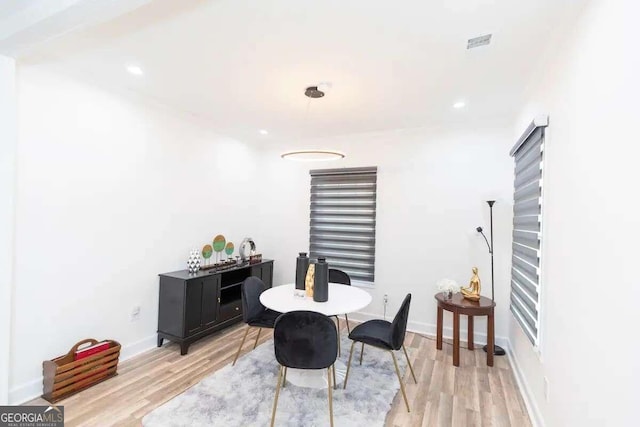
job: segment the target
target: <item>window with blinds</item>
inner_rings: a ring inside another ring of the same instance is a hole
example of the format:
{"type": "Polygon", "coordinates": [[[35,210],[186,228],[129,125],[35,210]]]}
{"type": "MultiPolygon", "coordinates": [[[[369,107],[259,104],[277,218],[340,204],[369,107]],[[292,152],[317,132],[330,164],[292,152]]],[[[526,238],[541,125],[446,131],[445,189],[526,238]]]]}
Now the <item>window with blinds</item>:
{"type": "Polygon", "coordinates": [[[348,274],[352,281],[373,283],[375,278],[375,248],[377,167],[366,167],[362,168],[352,168],[311,170],[310,233],[310,258],[325,256],[330,267],[342,270],[348,274]]]}
{"type": "Polygon", "coordinates": [[[513,235],[510,308],[513,314],[527,336],[534,345],[538,345],[540,297],[540,260],[541,238],[542,176],[545,128],[547,123],[545,118],[541,121],[534,121],[519,140],[510,153],[515,160],[514,201],[513,235]]]}

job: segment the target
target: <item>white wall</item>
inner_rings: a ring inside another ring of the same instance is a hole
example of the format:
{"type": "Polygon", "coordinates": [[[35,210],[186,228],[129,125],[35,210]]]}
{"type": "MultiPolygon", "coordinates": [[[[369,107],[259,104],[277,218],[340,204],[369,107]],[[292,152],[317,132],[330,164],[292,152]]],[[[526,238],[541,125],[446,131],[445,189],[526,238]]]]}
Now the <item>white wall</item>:
{"type": "Polygon", "coordinates": [[[15,60],[0,55],[0,201],[0,265],[0,405],[7,404],[8,400],[9,355],[11,338],[10,322],[11,318],[11,304],[13,281],[13,271],[14,215],[15,171],[16,151],[18,142],[17,129],[17,102],[15,76],[15,60]]]}
{"type": "Polygon", "coordinates": [[[547,113],[551,116],[546,143],[542,286],[544,290],[542,319],[541,356],[535,352],[516,324],[512,322],[509,337],[514,355],[539,424],[550,426],[637,426],[638,386],[640,379],[639,345],[636,339],[640,296],[637,268],[640,233],[638,186],[640,179],[637,157],[640,153],[637,124],[640,113],[640,51],[637,47],[640,34],[637,18],[640,14],[638,3],[621,0],[592,1],[575,25],[568,25],[568,36],[544,62],[540,79],[533,85],[531,101],[523,110],[517,128],[520,133],[536,114],[547,113]],[[545,399],[544,376],[549,382],[549,396],[545,399]]]}
{"type": "Polygon", "coordinates": [[[254,197],[263,193],[259,187],[258,159],[251,148],[243,143],[219,136],[173,111],[141,102],[33,68],[19,68],[19,129],[16,229],[15,297],[10,385],[12,403],[20,402],[41,393],[41,362],[66,352],[78,340],[87,337],[116,339],[124,345],[123,357],[154,345],[157,322],[158,273],[184,268],[189,249],[200,247],[220,232],[238,244],[247,234],[265,242],[263,223],[254,216],[253,211],[261,202],[254,197]],[[140,321],[131,323],[130,314],[134,305],[141,306],[140,321]]]}
{"type": "MultiPolygon", "coordinates": [[[[383,295],[389,295],[388,318],[394,315],[407,292],[413,295],[409,327],[420,332],[435,333],[437,280],[445,277],[452,278],[467,287],[473,266],[479,266],[484,295],[490,297],[490,258],[485,242],[475,229],[479,224],[489,231],[489,210],[485,200],[498,199],[494,210],[496,258],[496,335],[503,338],[507,337],[508,297],[512,211],[512,160],[507,153],[512,146],[511,120],[489,123],[457,123],[446,128],[418,129],[354,135],[322,140],[276,144],[264,157],[270,159],[267,168],[262,171],[269,183],[280,190],[273,195],[272,210],[282,210],[280,220],[274,218],[270,224],[282,233],[282,239],[266,242],[267,252],[281,262],[275,276],[276,282],[293,282],[296,252],[308,249],[309,229],[309,169],[362,166],[378,166],[376,277],[372,303],[359,318],[380,317],[383,313],[383,295]],[[342,161],[303,163],[281,160],[278,155],[288,148],[317,147],[339,149],[348,154],[342,161]]],[[[477,342],[486,341],[486,324],[483,320],[476,323],[477,342]]],[[[447,325],[452,323],[450,315],[445,315],[447,325]]]]}

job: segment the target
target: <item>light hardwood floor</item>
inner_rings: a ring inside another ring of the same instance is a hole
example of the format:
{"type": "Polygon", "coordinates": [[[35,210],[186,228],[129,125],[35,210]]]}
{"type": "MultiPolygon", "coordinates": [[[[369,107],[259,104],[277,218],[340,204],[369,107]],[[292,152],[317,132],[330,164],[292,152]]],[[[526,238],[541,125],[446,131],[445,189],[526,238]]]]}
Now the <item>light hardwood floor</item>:
{"type": "MultiPolygon", "coordinates": [[[[413,383],[410,374],[404,378],[405,385],[412,412],[407,414],[400,392],[394,399],[391,411],[387,415],[385,426],[531,426],[526,410],[506,356],[495,358],[495,367],[486,367],[485,353],[481,350],[471,351],[461,348],[461,367],[452,367],[452,346],[445,344],[442,351],[436,351],[435,340],[408,332],[405,343],[410,352],[418,384],[413,383]]],[[[194,343],[186,356],[180,356],[178,345],[172,344],[153,350],[121,363],[118,376],[60,402],[65,408],[65,426],[138,426],[147,413],[232,361],[246,327],[240,324],[194,343]]],[[[243,353],[252,349],[257,329],[252,329],[243,348],[243,353]]],[[[263,330],[258,343],[262,343],[272,338],[271,331],[263,330]]],[[[48,404],[43,399],[35,399],[28,404],[48,404]]]]}

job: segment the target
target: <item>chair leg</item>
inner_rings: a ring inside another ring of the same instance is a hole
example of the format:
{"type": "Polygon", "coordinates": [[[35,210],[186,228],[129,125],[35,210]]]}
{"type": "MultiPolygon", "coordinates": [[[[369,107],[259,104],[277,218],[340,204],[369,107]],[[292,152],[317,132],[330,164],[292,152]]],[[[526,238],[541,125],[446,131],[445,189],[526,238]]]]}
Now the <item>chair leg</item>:
{"type": "Polygon", "coordinates": [[[337,326],[338,350],[338,356],[342,355],[341,354],[341,350],[340,341],[341,341],[340,336],[340,321],[338,316],[335,316],[337,322],[337,326]]]}
{"type": "Polygon", "coordinates": [[[248,325],[244,335],[240,345],[235,356],[233,361],[232,366],[234,366],[237,360],[242,348],[248,334],[249,330],[251,327],[249,326],[248,325]]]}
{"type": "Polygon", "coordinates": [[[333,388],[336,389],[337,389],[337,383],[336,379],[335,366],[331,369],[333,376],[333,388]]]}
{"type": "Polygon", "coordinates": [[[404,345],[402,345],[402,348],[404,352],[407,362],[411,372],[413,378],[415,383],[417,384],[417,380],[408,355],[406,349],[404,345]]]}
{"type": "Polygon", "coordinates": [[[410,411],[409,405],[404,386],[400,373],[396,359],[394,354],[392,350],[390,352],[392,356],[396,372],[400,385],[401,390],[405,403],[407,410],[407,412],[411,412],[410,411]]]}
{"type": "Polygon", "coordinates": [[[254,349],[256,348],[260,335],[262,328],[259,328],[258,330],[258,334],[257,334],[255,342],[253,348],[254,349]]]}
{"type": "Polygon", "coordinates": [[[349,373],[351,361],[355,344],[357,342],[353,341],[351,347],[350,353],[348,361],[346,374],[345,376],[343,389],[346,389],[347,381],[349,373]]]}
{"type": "Polygon", "coordinates": [[[362,343],[360,358],[360,365],[362,365],[363,356],[364,352],[364,343],[362,343]]]}
{"type": "Polygon", "coordinates": [[[345,312],[345,319],[348,332],[350,335],[350,328],[349,323],[348,316],[345,312]]]}
{"type": "Polygon", "coordinates": [[[284,368],[284,375],[283,377],[282,388],[285,388],[286,384],[286,380],[287,370],[289,368],[285,367],[284,368]]]}
{"type": "Polygon", "coordinates": [[[335,367],[330,366],[328,369],[327,375],[328,381],[328,394],[329,406],[330,422],[330,426],[333,427],[333,414],[332,395],[332,389],[333,387],[331,383],[331,372],[332,368],[334,371],[333,375],[335,375],[335,367]]]}
{"type": "Polygon", "coordinates": [[[283,368],[284,367],[280,366],[278,374],[278,380],[276,388],[276,392],[272,412],[271,427],[273,427],[275,422],[275,417],[278,399],[281,386],[282,376],[283,372],[283,368]]]}

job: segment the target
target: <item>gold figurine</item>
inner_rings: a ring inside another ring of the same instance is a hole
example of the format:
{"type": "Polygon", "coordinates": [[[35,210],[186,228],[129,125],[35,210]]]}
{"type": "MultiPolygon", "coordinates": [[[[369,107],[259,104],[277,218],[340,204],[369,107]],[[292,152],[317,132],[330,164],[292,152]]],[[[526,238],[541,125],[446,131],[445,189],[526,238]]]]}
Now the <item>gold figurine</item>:
{"type": "Polygon", "coordinates": [[[473,267],[472,271],[473,275],[470,281],[469,287],[460,289],[460,291],[463,295],[464,298],[474,301],[479,301],[480,299],[481,284],[480,279],[478,275],[478,267],[473,267]]]}
{"type": "Polygon", "coordinates": [[[314,287],[315,268],[315,264],[310,264],[308,268],[305,283],[306,296],[309,297],[313,297],[314,287]]]}

